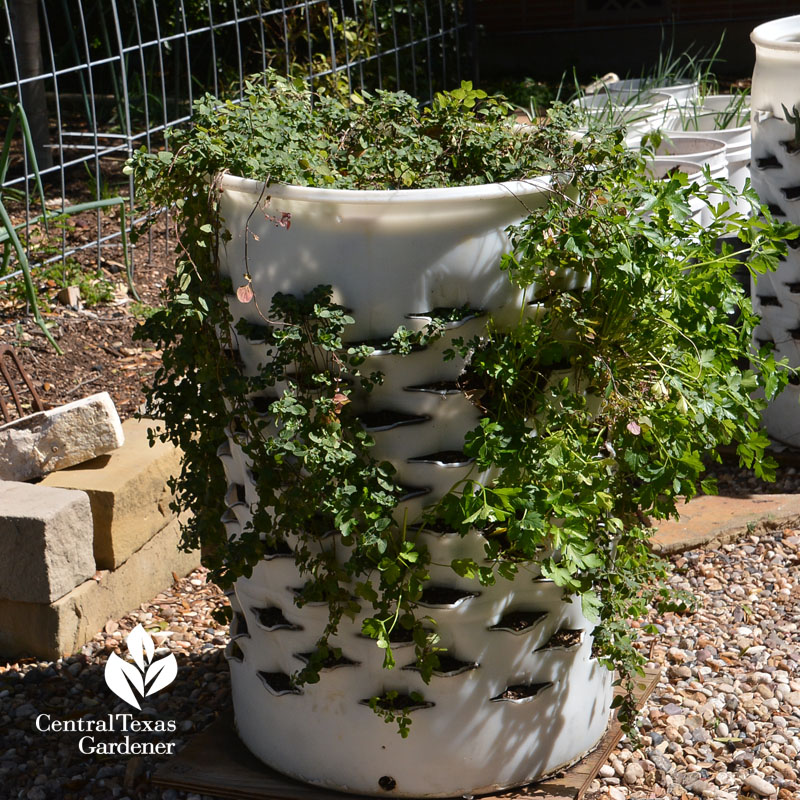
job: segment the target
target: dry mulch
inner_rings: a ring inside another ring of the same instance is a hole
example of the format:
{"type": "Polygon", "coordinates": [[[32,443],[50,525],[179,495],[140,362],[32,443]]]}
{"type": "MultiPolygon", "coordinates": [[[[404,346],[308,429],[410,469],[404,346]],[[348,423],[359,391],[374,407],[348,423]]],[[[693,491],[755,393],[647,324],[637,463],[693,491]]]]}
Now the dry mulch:
{"type": "MultiPolygon", "coordinates": [[[[32,272],[37,285],[40,309],[63,353],[59,356],[27,311],[25,300],[21,295],[19,283],[0,283],[0,344],[10,344],[15,348],[43,403],[50,408],[102,391],[109,392],[122,419],[130,418],[144,401],[143,386],[150,383],[160,362],[160,354],[150,342],[133,340],[133,334],[148,310],[161,304],[161,292],[169,275],[174,271],[174,255],[169,251],[162,224],[154,229],[152,245],[145,244],[136,251],[134,285],[140,297],[140,303],[129,296],[120,263],[111,258],[101,258],[100,267],[103,278],[113,286],[114,298],[111,302],[88,306],[81,302],[77,308],[63,305],[57,298],[61,286],[40,267],[32,272]]],[[[94,275],[98,269],[96,249],[90,249],[78,254],[85,274],[94,275]]],[[[0,378],[0,393],[9,401],[10,397],[4,381],[0,378]]]]}

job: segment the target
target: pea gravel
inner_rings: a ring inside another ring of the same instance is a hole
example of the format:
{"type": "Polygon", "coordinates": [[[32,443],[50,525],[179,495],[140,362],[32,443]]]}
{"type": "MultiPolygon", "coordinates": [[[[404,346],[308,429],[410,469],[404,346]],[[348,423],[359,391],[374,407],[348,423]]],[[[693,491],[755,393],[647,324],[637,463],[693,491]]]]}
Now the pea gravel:
{"type": "MultiPolygon", "coordinates": [[[[750,537],[715,550],[697,550],[672,558],[677,568],[672,584],[691,590],[702,604],[694,613],[650,618],[660,631],[658,637],[643,636],[642,645],[654,663],[663,663],[661,680],[643,710],[643,747],[635,753],[624,739],[591,786],[585,800],[651,800],[655,798],[688,798],[800,800],[800,532],[788,530],[750,537]]],[[[218,710],[229,704],[229,682],[224,653],[227,634],[209,615],[226,600],[200,569],[131,614],[111,622],[77,655],[54,662],[28,660],[0,667],[0,799],[81,800],[100,798],[139,800],[205,800],[204,796],[156,788],[149,778],[167,756],[147,755],[121,756],[82,755],[77,748],[81,733],[42,733],[34,727],[38,714],[47,713],[54,719],[91,719],[129,711],[106,687],[102,672],[110,653],[119,651],[125,636],[139,622],[151,631],[160,655],[174,652],[180,665],[176,681],[150,698],[137,719],[176,721],[175,733],[137,733],[136,741],[173,741],[179,746],[213,720],[218,710]]]]}

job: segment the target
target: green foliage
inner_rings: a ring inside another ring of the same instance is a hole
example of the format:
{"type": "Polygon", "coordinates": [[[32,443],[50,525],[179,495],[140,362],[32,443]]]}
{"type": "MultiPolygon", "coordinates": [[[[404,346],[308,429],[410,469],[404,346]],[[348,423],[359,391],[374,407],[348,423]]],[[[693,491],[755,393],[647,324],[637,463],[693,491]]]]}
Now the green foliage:
{"type": "Polygon", "coordinates": [[[138,175],[144,182],[146,192],[157,201],[164,189],[170,202],[178,200],[171,182],[163,179],[165,166],[177,175],[188,175],[189,169],[196,171],[193,189],[205,178],[222,170],[263,180],[275,179],[300,185],[359,189],[420,188],[483,183],[527,176],[532,157],[528,135],[519,135],[506,120],[510,107],[504,100],[489,97],[466,82],[454,92],[437,95],[431,107],[421,108],[416,100],[401,92],[354,93],[348,103],[329,95],[314,96],[302,79],[290,80],[270,72],[268,86],[255,80],[246,83],[243,104],[221,103],[209,95],[196,102],[193,128],[170,132],[169,142],[172,152],[147,153],[143,148],[136,156],[138,175]]]}
{"type": "MultiPolygon", "coordinates": [[[[478,527],[488,540],[483,563],[460,558],[451,565],[455,572],[489,585],[533,565],[579,602],[593,623],[597,656],[617,670],[624,694],[618,712],[628,730],[636,721],[631,691],[644,662],[626,620],[643,616],[650,605],[670,609],[689,601],[666,588],[667,565],[649,551],[646,519],[673,516],[677,499],[714,488],[701,474],[718,445],[736,443],[741,460],[767,478],[774,469],[759,429],[759,387],[770,398],[788,379],[768,353],[758,355],[754,372],[740,370],[756,320],[732,272],[745,255],[753,272],[771,268],[799,229],[766,216],[747,219],[720,205],[707,229],[692,221],[689,201],[706,195],[679,174],[664,182],[647,179],[638,156],[624,149],[622,131],[593,133],[577,141],[568,132],[575,118],[557,104],[545,125],[518,132],[505,118],[507,105],[464,84],[423,112],[404,94],[357,95],[347,104],[322,95],[314,104],[299,84],[272,76],[271,90],[251,83],[243,106],[199,101],[194,129],[175,135],[173,153],[137,154],[131,166],[154,202],[176,204],[181,232],[177,273],[169,284],[167,302],[139,330],[163,350],[163,362],[149,396],[150,411],[167,421],[164,435],[184,451],[184,469],[173,482],[178,506],[196,512],[184,529],[185,547],[204,546],[215,579],[226,587],[270,552],[289,544],[307,580],[296,602],[327,602],[329,623],[296,683],[313,682],[335,649],[329,642],[344,617],[366,614],[363,630],[384,652],[384,667],[394,667],[393,642],[413,640],[420,674],[428,681],[438,662],[435,624],[418,606],[430,557],[410,529],[394,520],[400,494],[391,466],[372,457],[372,442],[349,402],[356,387],[368,392],[382,377],[359,372],[372,346],[346,346],[351,317],[324,285],[301,297],[276,294],[260,331],[270,355],[259,376],[244,377],[231,357],[231,317],[224,297],[234,289],[219,277],[215,255],[222,236],[214,175],[223,168],[248,177],[347,188],[453,185],[547,173],[553,177],[553,199],[510,231],[513,250],[498,267],[535,302],[520,309],[518,325],[502,328],[490,321],[481,335],[452,345],[470,360],[460,385],[483,414],[464,444],[480,469],[494,467],[498,477],[489,486],[467,480],[427,511],[422,524],[463,533],[478,527]],[[226,482],[217,454],[228,425],[253,464],[259,500],[251,523],[238,539],[227,540],[222,523],[226,482]],[[254,412],[253,394],[271,398],[267,418],[254,412]],[[740,237],[743,252],[716,245],[722,235],[740,237]]],[[[406,734],[409,703],[422,701],[387,692],[369,704],[406,734]]],[[[389,344],[399,354],[441,333],[443,320],[435,320],[422,335],[398,330],[389,344]]],[[[730,197],[731,187],[719,183],[714,189],[730,197]]]]}

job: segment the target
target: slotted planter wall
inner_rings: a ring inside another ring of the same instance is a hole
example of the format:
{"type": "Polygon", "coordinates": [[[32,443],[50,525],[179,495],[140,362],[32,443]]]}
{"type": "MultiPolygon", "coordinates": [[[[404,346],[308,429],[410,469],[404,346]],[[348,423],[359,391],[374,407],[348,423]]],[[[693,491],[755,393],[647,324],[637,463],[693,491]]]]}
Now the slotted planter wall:
{"type": "MultiPolygon", "coordinates": [[[[427,687],[414,667],[413,644],[397,642],[397,669],[383,670],[381,651],[360,633],[361,619],[343,624],[333,642],[343,657],[326,665],[319,683],[294,689],[288,677],[302,667],[327,622],[327,605],[296,607],[294,599],[303,582],[289,550],[264,559],[249,578],[236,581],[231,645],[228,649],[237,729],[247,747],[264,762],[283,773],[320,786],[364,794],[427,797],[475,794],[526,783],[576,761],[595,746],[604,733],[610,713],[611,674],[592,657],[591,626],[576,603],[564,603],[560,589],[530,568],[489,588],[456,575],[447,565],[455,558],[484,559],[480,534],[419,533],[432,554],[431,578],[420,605],[435,619],[446,655],[427,687]],[[394,690],[401,706],[413,691],[424,693],[426,702],[411,710],[411,734],[404,740],[368,707],[368,699],[394,690]]],[[[385,353],[377,344],[369,365],[386,373],[385,382],[370,394],[353,394],[354,408],[376,441],[375,456],[392,462],[407,493],[397,512],[412,524],[424,505],[434,502],[474,468],[462,452],[465,433],[477,425],[478,411],[455,386],[463,362],[442,360],[442,351],[454,336],[470,337],[484,327],[488,317],[512,325],[522,312],[536,312],[536,286],[524,293],[513,288],[498,264],[509,243],[504,229],[547,200],[550,184],[543,180],[450,189],[365,192],[279,186],[227,176],[222,180],[222,216],[232,237],[221,252],[221,268],[235,287],[244,283],[246,242],[253,289],[260,308],[266,311],[275,292],[302,294],[322,283],[333,285],[335,301],[353,311],[352,341],[383,342],[401,325],[418,329],[443,309],[471,308],[438,343],[404,357],[385,353]],[[291,214],[291,229],[278,229],[257,207],[272,217],[291,214]]],[[[233,421],[220,452],[229,484],[225,525],[233,536],[249,521],[253,492],[252,471],[233,421]]],[[[237,341],[243,371],[254,375],[267,355],[257,336],[237,341]]],[[[265,325],[254,303],[241,304],[232,296],[229,301],[234,318],[265,325]]],[[[565,284],[576,284],[576,276],[564,276],[565,284]]],[[[268,398],[254,399],[266,410],[268,398]]],[[[336,546],[333,536],[320,546],[336,546]]]]}
{"type": "MultiPolygon", "coordinates": [[[[756,28],[750,36],[756,47],[756,62],[752,85],[752,140],[751,181],[762,202],[768,205],[773,214],[800,224],[800,141],[796,140],[795,127],[786,120],[782,106],[800,109],[800,15],[768,22],[756,28]]],[[[756,346],[773,343],[777,358],[788,358],[790,367],[800,367],[800,240],[789,241],[788,254],[776,271],[759,277],[753,285],[754,310],[763,318],[754,334],[756,346]]],[[[780,394],[764,413],[764,425],[771,436],[790,445],[800,446],[800,387],[795,383],[780,394]]]]}

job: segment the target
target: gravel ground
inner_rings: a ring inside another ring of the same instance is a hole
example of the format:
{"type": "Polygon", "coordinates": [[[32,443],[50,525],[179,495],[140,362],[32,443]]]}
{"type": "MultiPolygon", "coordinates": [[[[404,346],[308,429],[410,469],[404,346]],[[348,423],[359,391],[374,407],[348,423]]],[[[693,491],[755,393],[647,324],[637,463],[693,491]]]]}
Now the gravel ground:
{"type": "MultiPolygon", "coordinates": [[[[716,798],[723,800],[763,797],[796,800],[800,797],[800,571],[800,531],[784,531],[746,539],[715,551],[697,550],[675,558],[674,584],[692,590],[702,604],[696,613],[651,618],[661,631],[657,638],[644,636],[642,644],[664,668],[660,682],[644,709],[643,748],[633,753],[623,740],[587,794],[587,800],[648,800],[661,797],[716,798]]],[[[87,798],[128,798],[132,800],[200,800],[202,796],[155,788],[149,778],[167,756],[81,754],[77,748],[82,732],[40,732],[34,722],[44,712],[59,720],[99,719],[129,710],[123,702],[113,704],[103,678],[104,663],[138,622],[151,631],[160,655],[174,652],[179,662],[178,680],[152,697],[136,719],[176,721],[175,733],[139,732],[130,737],[138,741],[182,743],[208,724],[229,701],[229,681],[223,652],[227,634],[209,617],[213,609],[226,601],[201,569],[122,619],[112,622],[74,657],[54,662],[27,661],[0,667],[0,798],[83,800],[87,798]]],[[[97,739],[119,740],[121,733],[97,735],[97,739]]]]}
{"type": "Polygon", "coordinates": [[[703,605],[695,614],[652,617],[661,634],[652,643],[654,661],[665,663],[662,679],[644,708],[643,749],[633,754],[622,741],[587,797],[593,800],[642,800],[661,797],[714,798],[732,800],[749,796],[798,800],[800,791],[798,780],[800,740],[800,536],[795,530],[748,538],[715,550],[695,550],[674,559],[677,569],[672,583],[692,591],[703,605]]]}

